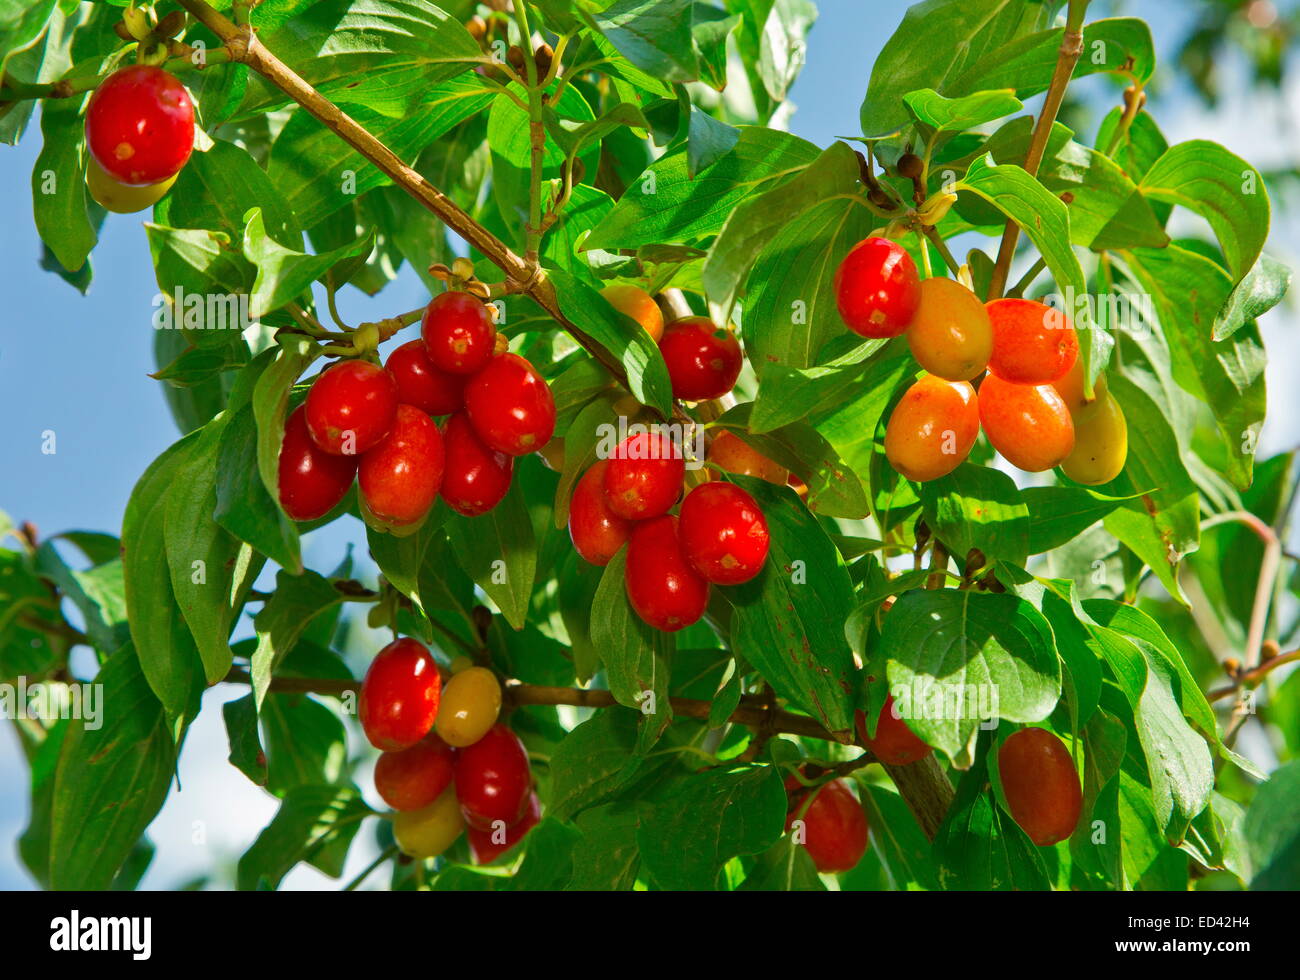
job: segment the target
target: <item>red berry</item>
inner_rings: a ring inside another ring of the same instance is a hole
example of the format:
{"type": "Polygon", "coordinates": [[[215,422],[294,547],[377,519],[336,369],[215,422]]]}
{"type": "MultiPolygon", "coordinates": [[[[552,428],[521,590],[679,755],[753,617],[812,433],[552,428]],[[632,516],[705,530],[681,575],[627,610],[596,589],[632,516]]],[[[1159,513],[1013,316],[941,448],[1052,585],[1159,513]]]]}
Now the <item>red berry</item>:
{"type": "Polygon", "coordinates": [[[593,565],[605,566],[623,546],[632,530],[631,522],[614,514],[609,508],[604,488],[605,474],[608,464],[608,460],[599,460],[590,467],[578,482],[570,501],[568,525],[571,539],[580,556],[593,565]]]}
{"type": "Polygon", "coordinates": [[[986,307],[992,327],[993,343],[988,365],[989,371],[1004,381],[1025,385],[1044,385],[1060,380],[1068,373],[1078,358],[1079,346],[1075,330],[1065,313],[1039,302],[1016,298],[1004,298],[988,303],[986,307]]]}
{"type": "Polygon", "coordinates": [[[875,738],[868,738],[865,714],[860,710],[856,712],[856,723],[858,734],[862,742],[882,763],[898,766],[911,764],[930,754],[932,750],[894,713],[894,700],[891,694],[886,700],[878,717],[875,738]]]}
{"type": "Polygon", "coordinates": [[[434,297],[428,305],[422,319],[421,333],[430,360],[435,367],[444,372],[455,374],[473,374],[484,368],[493,357],[496,338],[496,328],[485,304],[476,297],[466,292],[448,291],[434,297]]]}
{"type": "Polygon", "coordinates": [[[337,455],[360,455],[376,445],[387,435],[393,424],[398,404],[397,387],[391,376],[377,365],[364,360],[348,360],[334,364],[322,373],[313,384],[305,402],[307,426],[312,438],[321,449],[337,455]]]}
{"type": "Polygon", "coordinates": [[[998,752],[998,769],[1004,795],[1013,818],[1036,845],[1043,846],[1054,844],[1070,837],[1078,823],[1082,807],[1082,794],[1078,775],[1068,750],[1058,737],[1042,728],[1024,728],[1007,738],[998,752]]]}
{"type": "Polygon", "coordinates": [[[357,457],[336,456],[322,451],[310,437],[305,419],[305,408],[301,405],[286,419],[284,437],[279,458],[279,475],[278,482],[280,502],[286,514],[295,521],[309,521],[324,516],[343,499],[355,478],[358,464],[357,457]]]}
{"type": "Polygon", "coordinates": [[[513,457],[490,449],[480,440],[465,414],[459,411],[448,419],[443,432],[446,462],[441,491],[442,497],[452,509],[465,516],[476,516],[491,510],[504,498],[510,487],[513,468],[513,457]]]}
{"type": "Polygon", "coordinates": [[[496,724],[479,741],[460,750],[455,775],[456,794],[467,823],[482,830],[492,831],[494,821],[500,821],[504,827],[514,826],[525,814],[532,788],[529,761],[526,749],[516,735],[502,724],[496,724]]]}
{"type": "Polygon", "coordinates": [[[159,67],[134,65],[119,69],[97,87],[89,102],[86,115],[86,136],[90,153],[108,174],[126,185],[146,185],[165,181],[179,172],[191,156],[194,140],[194,110],[189,94],[177,78],[159,67]]]}
{"type": "Polygon", "coordinates": [[[903,247],[887,239],[872,236],[862,241],[850,251],[837,270],[834,283],[838,309],[843,320],[852,331],[867,338],[883,338],[901,335],[912,322],[920,303],[921,294],[918,273],[914,262],[903,247]]]}
{"type": "Polygon", "coordinates": [[[437,665],[427,648],[414,638],[401,638],[384,647],[371,663],[361,687],[358,709],[362,727],[371,744],[384,751],[399,751],[415,745],[429,734],[436,718],[441,694],[441,680],[437,665]]]}
{"type": "Polygon", "coordinates": [[[674,397],[687,401],[699,401],[719,398],[732,390],[743,366],[743,357],[740,345],[731,330],[718,327],[707,317],[695,316],[680,319],[668,325],[659,344],[672,384],[674,397]]]}
{"type": "Polygon", "coordinates": [[[634,433],[616,447],[604,472],[604,487],[608,508],[614,515],[629,520],[645,520],[666,513],[679,499],[685,474],[685,463],[680,449],[668,434],[656,431],[634,433]]]}
{"type": "Polygon", "coordinates": [[[790,831],[795,819],[803,819],[802,842],[818,871],[829,874],[849,871],[857,865],[865,853],[868,840],[868,827],[864,811],[844,780],[837,780],[824,784],[815,790],[808,790],[792,776],[786,779],[786,788],[791,797],[785,830],[790,831]],[[816,794],[800,818],[799,808],[810,791],[816,794]]]}
{"type": "Polygon", "coordinates": [[[472,858],[476,865],[488,864],[513,847],[540,821],[541,815],[540,802],[536,793],[530,793],[527,809],[522,819],[512,826],[495,830],[484,830],[471,826],[467,828],[467,838],[470,846],[472,858]]]}
{"type": "Polygon", "coordinates": [[[690,565],[708,581],[720,585],[734,585],[749,581],[760,573],[768,555],[770,536],[766,520],[758,504],[747,491],[731,483],[711,482],[697,486],[687,495],[681,507],[679,524],[682,549],[690,565]]]}
{"type": "Polygon", "coordinates": [[[446,415],[461,409],[464,403],[464,389],[467,379],[461,375],[451,374],[438,370],[429,359],[424,343],[420,340],[412,340],[395,349],[389,356],[386,369],[396,382],[399,403],[412,405],[431,415],[446,415]]]}
{"type": "Polygon", "coordinates": [[[630,536],[625,573],[626,594],[632,607],[645,622],[660,631],[673,632],[695,623],[702,617],[708,602],[709,584],[687,562],[678,537],[677,519],[669,514],[637,524],[630,536]]]}
{"type": "Polygon", "coordinates": [[[526,359],[513,353],[505,353],[492,359],[485,368],[472,378],[465,389],[466,410],[476,432],[486,445],[498,451],[517,456],[540,450],[551,439],[556,423],[556,408],[549,386],[526,359]]]}
{"type": "Polygon", "coordinates": [[[454,754],[452,748],[431,731],[421,742],[403,750],[383,753],[377,761],[374,773],[374,783],[381,798],[394,809],[400,811],[418,810],[432,804],[451,783],[454,777],[454,754]]]}
{"type": "Polygon", "coordinates": [[[422,520],[434,503],[442,483],[444,468],[443,440],[435,424],[427,414],[409,405],[400,405],[390,434],[361,458],[358,474],[360,490],[369,511],[381,520],[397,525],[412,524],[422,520]]]}

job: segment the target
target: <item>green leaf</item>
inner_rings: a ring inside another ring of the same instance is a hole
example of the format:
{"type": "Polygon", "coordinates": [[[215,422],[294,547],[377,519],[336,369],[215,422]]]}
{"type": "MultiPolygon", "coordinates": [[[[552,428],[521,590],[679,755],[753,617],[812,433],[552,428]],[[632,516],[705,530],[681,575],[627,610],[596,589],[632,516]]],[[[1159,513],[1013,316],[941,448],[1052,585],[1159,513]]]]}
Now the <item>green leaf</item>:
{"type": "Polygon", "coordinates": [[[244,255],[258,268],[251,298],[251,316],[258,318],[279,309],[288,303],[299,299],[315,280],[321,280],[334,268],[347,260],[368,257],[375,246],[375,234],[373,230],[349,244],[319,255],[311,255],[285,248],[267,234],[260,208],[250,210],[243,238],[244,255]]]}
{"type": "Polygon", "coordinates": [[[631,891],[634,885],[641,860],[636,837],[640,821],[636,808],[613,804],[587,809],[574,820],[583,835],[581,845],[574,849],[572,877],[565,890],[580,891],[631,891]]]}
{"type": "MultiPolygon", "coordinates": [[[[184,325],[190,317],[184,308],[176,310],[174,298],[178,293],[203,296],[213,293],[247,293],[252,285],[251,269],[224,233],[200,229],[171,228],[146,222],[145,227],[159,288],[164,300],[171,304],[173,322],[184,325]]],[[[208,326],[205,308],[197,314],[203,320],[199,327],[206,330],[208,326]]],[[[223,313],[229,310],[223,303],[218,309],[223,313]]],[[[186,332],[197,334],[197,329],[186,332]]]]}
{"type": "Polygon", "coordinates": [[[740,202],[774,188],[816,160],[819,150],[812,144],[779,130],[742,126],[735,149],[692,179],[689,172],[687,147],[681,146],[663,155],[631,185],[606,218],[589,234],[585,249],[613,249],[696,240],[717,233],[740,202]]]}
{"type": "Polygon", "coordinates": [[[1266,188],[1262,177],[1256,169],[1218,144],[1203,140],[1193,140],[1170,147],[1153,165],[1143,178],[1140,187],[1148,198],[1186,207],[1207,220],[1217,236],[1235,283],[1244,278],[1258,259],[1268,235],[1270,207],[1266,188]]]}
{"type": "Polygon", "coordinates": [[[962,132],[1018,112],[1024,106],[1010,89],[978,92],[961,98],[948,99],[929,87],[907,94],[903,100],[914,119],[938,133],[949,132],[962,132]]]}
{"type": "Polygon", "coordinates": [[[827,890],[806,848],[796,844],[792,836],[787,835],[780,838],[774,845],[758,855],[738,891],[823,891],[827,890]]]}
{"type": "Polygon", "coordinates": [[[1029,511],[1028,554],[1039,554],[1052,551],[1070,541],[1125,503],[1129,498],[1108,496],[1084,487],[1050,486],[1026,488],[1020,493],[1029,511]]]}
{"type": "MultiPolygon", "coordinates": [[[[224,426],[217,455],[216,502],[213,517],[218,524],[281,566],[295,573],[302,568],[298,528],[284,513],[277,501],[268,491],[258,469],[258,431],[253,407],[249,404],[235,412],[224,426]]],[[[268,362],[275,357],[274,352],[269,352],[268,362]]]]}
{"type": "Polygon", "coordinates": [[[221,707],[230,749],[229,761],[256,785],[265,786],[267,781],[267,759],[260,743],[258,732],[258,715],[254,696],[250,693],[241,698],[228,702],[221,707]]]}
{"type": "Polygon", "coordinates": [[[859,793],[866,811],[874,847],[886,868],[896,889],[902,891],[917,888],[936,891],[939,887],[937,873],[930,842],[899,793],[884,786],[859,784],[859,793]]]}
{"type": "Polygon", "coordinates": [[[927,523],[961,565],[972,549],[980,550],[989,564],[996,560],[1003,560],[1022,567],[1029,552],[1030,512],[1021,492],[1011,478],[1002,472],[970,463],[964,463],[948,475],[923,484],[920,492],[927,523]]]}
{"type": "Polygon", "coordinates": [[[277,573],[275,590],[254,620],[258,643],[251,659],[252,686],[260,710],[265,702],[273,675],[284,658],[293,648],[312,619],[342,602],[344,597],[328,580],[308,569],[296,576],[284,570],[277,573]]]}
{"type": "Polygon", "coordinates": [[[710,250],[701,278],[708,297],[724,309],[730,309],[757,258],[775,233],[787,224],[831,197],[855,192],[860,173],[857,156],[845,143],[835,142],[801,173],[780,187],[739,204],[727,220],[710,250]]]}
{"type": "Polygon", "coordinates": [[[637,835],[644,867],[660,888],[667,890],[715,890],[720,870],[733,856],[759,853],[774,844],[783,832],[787,798],[777,767],[762,766],[736,772],[707,771],[677,781],[671,798],[656,804],[645,813],[637,835]]]}
{"type": "Polygon", "coordinates": [[[239,860],[236,881],[238,890],[276,889],[286,874],[300,861],[309,860],[328,875],[336,878],[341,874],[347,847],[356,833],[360,820],[373,812],[364,802],[354,787],[300,786],[286,794],[275,817],[239,860]]]}
{"type": "Polygon", "coordinates": [[[84,180],[84,132],[77,99],[47,101],[43,106],[41,118],[43,145],[33,170],[32,185],[35,224],[39,235],[65,269],[71,272],[81,269],[97,241],[97,233],[89,211],[89,199],[84,180]]]}
{"type": "Polygon", "coordinates": [[[338,785],[346,770],[347,754],[346,731],[340,718],[324,704],[303,695],[272,693],[262,703],[260,713],[266,744],[267,788],[279,797],[299,786],[338,785]]]}
{"type": "Polygon", "coordinates": [[[1261,255],[1256,263],[1234,289],[1215,319],[1211,340],[1218,342],[1229,338],[1243,326],[1271,310],[1284,298],[1290,287],[1292,276],[1290,268],[1266,255],[1261,255]]]}
{"type": "Polygon", "coordinates": [[[880,655],[886,658],[888,682],[898,701],[900,692],[926,699],[903,713],[912,729],[925,741],[954,759],[962,758],[977,736],[981,720],[971,710],[953,711],[954,703],[966,709],[974,696],[993,706],[993,714],[1011,722],[1029,723],[1046,719],[1061,695],[1061,672],[1050,625],[1032,605],[1015,595],[941,589],[911,591],[899,596],[885,620],[880,639],[880,655]],[[946,705],[948,710],[931,710],[938,704],[946,705]]]}
{"type": "Polygon", "coordinates": [[[689,82],[699,78],[698,56],[691,33],[693,0],[617,0],[593,18],[595,25],[633,65],[650,75],[668,82],[689,82]]]}
{"type": "Polygon", "coordinates": [[[692,177],[711,166],[734,148],[739,138],[738,129],[720,121],[694,105],[690,112],[687,144],[688,158],[688,172],[692,177]]]}
{"type": "Polygon", "coordinates": [[[537,545],[521,482],[516,479],[502,502],[490,512],[473,518],[452,514],[447,524],[448,534],[462,567],[496,604],[512,627],[518,630],[524,627],[537,569],[537,545]]]}
{"type": "Polygon", "coordinates": [[[106,890],[166,798],[177,757],[165,712],[142,673],[133,647],[126,645],[106,661],[95,679],[103,715],[97,728],[88,727],[86,719],[72,720],[64,737],[53,792],[49,874],[50,888],[62,890],[106,890]]]}
{"type": "Polygon", "coordinates": [[[274,361],[262,371],[255,384],[251,402],[257,428],[257,468],[267,493],[278,504],[279,497],[278,478],[279,456],[284,436],[284,421],[286,416],[290,391],[295,381],[320,354],[320,347],[309,338],[299,334],[285,334],[278,337],[279,351],[274,361]]]}
{"type": "Polygon", "coordinates": [[[1255,873],[1251,883],[1252,890],[1291,890],[1300,876],[1300,830],[1293,816],[1300,807],[1300,761],[1294,761],[1275,771],[1267,782],[1259,787],[1245,817],[1243,829],[1255,873]]]}
{"type": "Polygon", "coordinates": [[[854,607],[852,584],[838,551],[816,519],[800,505],[793,491],[750,478],[731,477],[755,498],[767,518],[770,535],[769,555],[761,573],[752,581],[725,590],[725,597],[734,608],[731,636],[734,651],[758,669],[778,694],[804,709],[834,734],[847,736],[852,729],[857,680],[852,654],[841,631],[826,626],[845,622],[854,607]]]}
{"type": "Polygon", "coordinates": [[[550,762],[551,786],[547,812],[560,819],[572,819],[587,809],[628,794],[635,782],[660,769],[666,762],[666,756],[648,759],[638,751],[638,720],[635,711],[609,708],[601,710],[569,732],[555,749],[550,762]]]}

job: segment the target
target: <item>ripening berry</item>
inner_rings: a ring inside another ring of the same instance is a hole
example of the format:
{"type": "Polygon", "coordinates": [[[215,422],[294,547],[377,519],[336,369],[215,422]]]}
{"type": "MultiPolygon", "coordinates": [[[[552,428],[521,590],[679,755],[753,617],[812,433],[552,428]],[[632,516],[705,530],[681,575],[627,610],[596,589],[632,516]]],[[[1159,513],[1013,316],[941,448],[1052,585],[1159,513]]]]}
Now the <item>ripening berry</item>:
{"type": "Polygon", "coordinates": [[[663,335],[665,326],[663,314],[658,305],[649,293],[637,286],[630,284],[611,284],[601,289],[601,294],[615,309],[638,322],[657,345],[663,335]]]}
{"type": "Polygon", "coordinates": [[[504,353],[493,358],[467,385],[465,391],[466,411],[477,434],[488,447],[513,457],[541,450],[551,438],[556,425],[556,407],[550,389],[545,380],[524,357],[512,353],[504,353]]]}
{"type": "Polygon", "coordinates": [[[848,871],[857,866],[865,853],[868,841],[868,826],[864,811],[845,780],[837,779],[813,789],[802,786],[794,776],[789,776],[785,784],[790,799],[786,822],[786,832],[794,830],[798,841],[804,846],[818,871],[824,874],[836,874],[848,871]],[[799,811],[804,801],[811,792],[816,794],[801,815],[799,811]],[[802,820],[802,826],[795,827],[795,820],[802,820]]]}
{"type": "Polygon", "coordinates": [[[951,382],[925,374],[908,389],[895,407],[886,427],[885,448],[887,458],[896,471],[909,480],[924,482],[947,475],[966,459],[979,433],[980,412],[975,390],[968,382],[951,382]]]}
{"type": "Polygon", "coordinates": [[[1059,464],[1065,475],[1076,482],[1087,485],[1098,485],[1108,483],[1116,478],[1125,466],[1128,450],[1127,424],[1123,411],[1114,397],[1107,391],[1097,404],[1082,417],[1075,417],[1075,438],[1073,451],[1059,464]]]}
{"type": "Polygon", "coordinates": [[[444,373],[460,375],[473,374],[483,369],[494,356],[497,332],[492,317],[485,304],[470,293],[459,291],[447,291],[430,300],[422,319],[421,333],[429,359],[433,366],[444,373]]]}
{"type": "Polygon", "coordinates": [[[418,859],[427,859],[441,855],[458,839],[465,829],[465,825],[454,787],[448,787],[433,803],[422,809],[410,811],[399,811],[393,818],[392,827],[395,840],[403,853],[418,859]]]}
{"type": "Polygon", "coordinates": [[[632,528],[632,522],[613,513],[608,506],[604,483],[608,460],[598,460],[586,471],[578,482],[570,499],[568,526],[573,545],[583,559],[594,565],[604,567],[617,554],[627,540],[632,528]]]}
{"type": "Polygon", "coordinates": [[[535,792],[530,794],[525,814],[519,821],[508,827],[499,824],[495,829],[483,830],[473,827],[467,828],[467,839],[470,846],[472,858],[476,865],[489,864],[518,844],[529,831],[541,821],[541,807],[539,798],[535,792]]]}
{"type": "Polygon", "coordinates": [[[489,831],[494,821],[501,821],[507,826],[513,825],[525,815],[532,786],[530,767],[526,749],[516,735],[502,724],[495,724],[475,743],[460,750],[456,766],[455,786],[463,815],[470,826],[489,831]]]}
{"type": "Polygon", "coordinates": [[[686,496],[681,508],[678,527],[682,550],[692,568],[709,582],[721,585],[735,585],[749,581],[759,574],[767,558],[770,540],[768,525],[759,505],[747,491],[731,483],[709,482],[697,486],[686,496]]]}
{"type": "Polygon", "coordinates": [[[983,379],[979,392],[979,419],[992,446],[1011,464],[1028,472],[1043,472],[1060,464],[1073,450],[1075,439],[1074,425],[1064,402],[1053,386],[1046,384],[1035,386],[1010,383],[990,373],[983,379]]]}
{"type": "Polygon", "coordinates": [[[358,705],[358,713],[364,731],[371,744],[384,751],[399,751],[418,744],[432,729],[440,705],[441,679],[436,662],[423,644],[413,638],[401,638],[384,647],[374,658],[362,683],[358,705]]]}
{"type": "Polygon", "coordinates": [[[659,343],[672,385],[674,397],[686,401],[703,401],[722,397],[733,389],[743,366],[743,356],[739,342],[730,330],[716,326],[708,317],[694,316],[674,321],[667,326],[659,343]]]}
{"type": "Polygon", "coordinates": [[[357,456],[339,456],[328,453],[318,447],[308,433],[304,406],[300,406],[287,417],[278,466],[278,484],[280,503],[286,514],[295,521],[310,521],[322,517],[340,503],[355,479],[358,463],[357,456]]]}
{"type": "Polygon", "coordinates": [[[1082,795],[1079,778],[1068,750],[1058,737],[1042,728],[1023,728],[1006,739],[998,753],[998,770],[1004,795],[1013,818],[1035,844],[1043,847],[1070,838],[1079,820],[1082,807],[1082,795]]]}
{"type": "Polygon", "coordinates": [[[415,524],[423,520],[435,502],[442,484],[445,461],[443,440],[437,426],[427,414],[409,405],[400,405],[391,431],[381,442],[363,455],[358,472],[360,492],[370,513],[384,523],[398,526],[415,524]]]}
{"type": "Polygon", "coordinates": [[[419,742],[404,750],[382,753],[377,762],[374,773],[374,783],[381,798],[396,811],[419,810],[431,804],[450,786],[454,776],[454,759],[451,747],[435,734],[431,733],[419,742]]]}
{"type": "Polygon", "coordinates": [[[488,732],[497,721],[502,705],[502,693],[500,684],[492,671],[480,666],[470,666],[453,674],[443,690],[438,716],[435,723],[435,730],[448,745],[459,748],[475,744],[488,732]]]}
{"type": "Polygon", "coordinates": [[[630,605],[648,625],[665,632],[673,632],[695,623],[703,616],[709,598],[709,584],[687,561],[678,536],[677,519],[669,514],[637,523],[630,536],[625,571],[625,588],[630,605]]]}
{"type": "Polygon", "coordinates": [[[911,257],[901,245],[881,237],[872,237],[864,240],[853,248],[837,269],[834,285],[839,312],[846,325],[854,332],[867,338],[884,338],[900,335],[911,325],[920,301],[919,275],[911,257]]]}
{"type": "Polygon", "coordinates": [[[1080,423],[1096,410],[1103,400],[1108,391],[1108,384],[1104,373],[1099,375],[1094,384],[1094,396],[1092,400],[1085,399],[1083,378],[1084,366],[1082,358],[1076,358],[1074,364],[1064,376],[1052,384],[1064,401],[1076,424],[1080,423]]]}
{"type": "Polygon", "coordinates": [[[882,763],[898,766],[911,764],[930,754],[933,750],[915,734],[895,712],[893,695],[889,695],[877,719],[876,734],[874,738],[868,737],[865,714],[859,710],[855,717],[858,735],[862,742],[882,763]]]}
{"type": "Polygon", "coordinates": [[[353,359],[339,362],[326,369],[314,382],[305,401],[306,423],[313,439],[324,451],[339,455],[361,455],[376,445],[389,433],[394,422],[398,404],[397,387],[391,376],[378,365],[362,360],[353,359]]]}
{"type": "Polygon", "coordinates": [[[931,374],[949,381],[970,381],[987,368],[992,349],[992,327],[985,306],[976,295],[959,282],[937,276],[920,283],[920,302],[914,319],[907,335],[911,351],[920,365],[931,374]]]}
{"type": "Polygon", "coordinates": [[[1050,384],[1061,379],[1078,359],[1079,349],[1077,335],[1068,317],[1062,312],[1039,302],[1016,298],[1004,298],[988,303],[987,308],[993,332],[993,344],[988,366],[989,371],[1005,381],[1028,385],[1050,384]]]}
{"type": "Polygon", "coordinates": [[[440,416],[459,411],[464,406],[464,388],[468,380],[465,376],[439,371],[430,360],[423,341],[418,339],[407,342],[393,350],[386,363],[386,369],[396,384],[400,403],[411,405],[431,415],[440,416]]]}
{"type": "Polygon", "coordinates": [[[720,430],[713,437],[707,453],[707,461],[732,474],[755,477],[777,485],[786,485],[789,475],[787,470],[760,453],[729,430],[720,430]]]}
{"type": "Polygon", "coordinates": [[[685,474],[685,462],[680,448],[667,433],[655,431],[633,433],[616,447],[604,472],[604,486],[608,508],[613,514],[628,520],[645,520],[666,513],[677,501],[680,495],[685,474]]]}
{"type": "Polygon", "coordinates": [[[87,106],[85,127],[88,149],[109,176],[122,184],[137,185],[156,184],[173,177],[184,167],[192,152],[194,140],[194,108],[188,92],[178,79],[160,67],[132,65],[117,70],[97,87],[87,106]]]}
{"type": "Polygon", "coordinates": [[[476,516],[494,509],[510,490],[515,458],[487,447],[477,435],[464,412],[458,412],[448,419],[443,430],[445,465],[440,494],[452,509],[465,516],[476,516]]]}
{"type": "Polygon", "coordinates": [[[141,211],[153,205],[167,193],[176,181],[175,175],[157,183],[142,185],[128,185],[113,179],[91,155],[86,158],[86,179],[87,187],[93,199],[107,210],[116,213],[133,213],[141,211]]]}

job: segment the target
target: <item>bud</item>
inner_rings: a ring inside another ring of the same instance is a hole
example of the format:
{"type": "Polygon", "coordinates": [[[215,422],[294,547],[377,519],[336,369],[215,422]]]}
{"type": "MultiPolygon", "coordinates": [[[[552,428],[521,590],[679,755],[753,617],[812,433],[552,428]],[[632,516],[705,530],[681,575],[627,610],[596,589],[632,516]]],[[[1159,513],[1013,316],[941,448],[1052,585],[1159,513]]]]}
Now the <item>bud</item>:
{"type": "Polygon", "coordinates": [[[507,56],[507,60],[511,67],[518,72],[523,70],[525,60],[522,50],[517,46],[513,45],[508,49],[507,56]]]}
{"type": "Polygon", "coordinates": [[[463,280],[467,280],[474,277],[474,263],[466,257],[458,257],[453,262],[451,268],[451,272],[454,277],[463,280]]]}
{"type": "Polygon", "coordinates": [[[353,335],[353,346],[356,351],[361,354],[367,353],[376,349],[380,342],[380,331],[378,325],[373,323],[365,323],[358,327],[353,335]]]}
{"type": "Polygon", "coordinates": [[[118,21],[113,26],[114,31],[121,40],[129,42],[135,40],[123,21],[118,21]]]}
{"type": "Polygon", "coordinates": [[[467,30],[475,40],[481,42],[487,34],[487,23],[481,16],[475,15],[466,24],[467,30]]]}
{"type": "Polygon", "coordinates": [[[549,74],[551,69],[554,54],[553,50],[549,44],[543,43],[536,48],[534,56],[536,64],[537,76],[539,81],[544,80],[549,74]]]}
{"type": "Polygon", "coordinates": [[[472,612],[472,619],[476,630],[481,638],[485,639],[492,622],[492,612],[483,605],[476,605],[472,612]]]}
{"type": "Polygon", "coordinates": [[[124,9],[122,13],[122,20],[131,36],[135,39],[142,41],[150,34],[152,29],[147,16],[144,11],[132,5],[124,9]]]}
{"type": "Polygon", "coordinates": [[[918,218],[923,225],[930,226],[936,225],[946,216],[952,205],[958,199],[956,194],[941,191],[930,197],[918,210],[918,218]]]}
{"type": "Polygon", "coordinates": [[[925,167],[924,162],[920,157],[913,153],[907,153],[899,158],[897,165],[898,172],[902,177],[912,180],[920,179],[923,175],[925,167]]]}
{"type": "Polygon", "coordinates": [[[184,11],[177,10],[168,14],[159,21],[154,33],[163,38],[172,38],[179,34],[184,28],[186,24],[186,15],[184,11]]]}

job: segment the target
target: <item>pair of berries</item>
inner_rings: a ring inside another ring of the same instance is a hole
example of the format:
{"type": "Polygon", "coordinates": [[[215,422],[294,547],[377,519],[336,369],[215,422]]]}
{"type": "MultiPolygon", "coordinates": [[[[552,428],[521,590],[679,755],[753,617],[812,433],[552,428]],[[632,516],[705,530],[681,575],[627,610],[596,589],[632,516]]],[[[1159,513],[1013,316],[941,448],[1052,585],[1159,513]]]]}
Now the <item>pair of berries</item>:
{"type": "Polygon", "coordinates": [[[446,849],[466,827],[476,863],[486,863],[514,845],[540,818],[540,805],[534,792],[527,752],[516,736],[498,721],[502,700],[501,687],[490,670],[470,665],[452,674],[444,689],[439,668],[426,646],[406,637],[387,646],[376,655],[363,682],[359,704],[360,721],[370,743],[383,751],[375,767],[375,786],[381,797],[398,812],[394,827],[400,846],[415,857],[432,857],[446,849]]]}
{"type": "Polygon", "coordinates": [[[602,295],[615,309],[639,323],[657,344],[664,359],[672,386],[674,398],[685,401],[704,401],[722,397],[733,389],[743,366],[743,355],[739,342],[730,330],[718,327],[706,316],[688,316],[665,325],[662,312],[651,295],[637,285],[618,283],[603,287],[602,295]]]}
{"type": "Polygon", "coordinates": [[[587,562],[604,567],[626,543],[625,587],[630,604],[647,624],[664,631],[676,631],[699,621],[707,606],[710,584],[737,585],[757,577],[765,564],[771,539],[762,509],[748,492],[731,483],[711,482],[699,485],[686,495],[677,517],[669,513],[681,496],[686,466],[680,446],[669,435],[658,430],[633,433],[618,445],[611,457],[593,464],[579,481],[570,502],[569,531],[576,550],[587,562]]]}
{"type": "Polygon", "coordinates": [[[453,510],[472,517],[493,509],[510,490],[514,457],[543,448],[555,429],[555,404],[548,385],[527,360],[510,352],[497,353],[497,333],[484,303],[467,293],[453,291],[436,296],[424,314],[421,337],[392,352],[385,369],[365,360],[344,361],[324,371],[313,385],[303,406],[289,417],[280,460],[280,497],[286,512],[295,520],[312,520],[324,515],[343,498],[355,474],[360,484],[363,512],[370,524],[393,531],[419,526],[440,494],[453,510]],[[432,419],[435,415],[450,415],[441,431],[432,419]]]}
{"type": "Polygon", "coordinates": [[[137,65],[120,68],[97,87],[88,104],[85,126],[88,154],[86,181],[93,198],[105,208],[118,213],[136,212],[152,205],[165,195],[192,153],[194,141],[194,111],[191,98],[180,80],[160,67],[137,65]]]}

